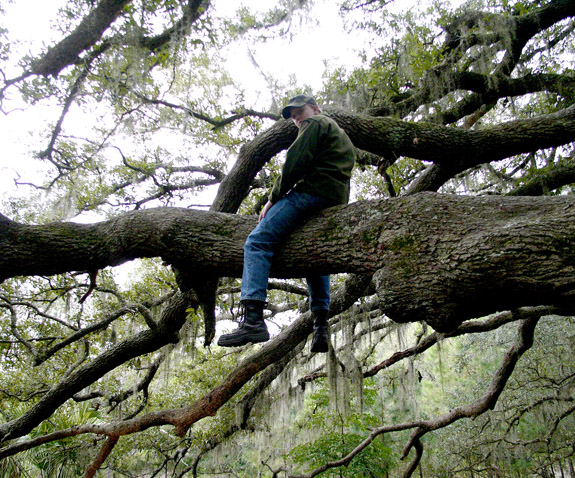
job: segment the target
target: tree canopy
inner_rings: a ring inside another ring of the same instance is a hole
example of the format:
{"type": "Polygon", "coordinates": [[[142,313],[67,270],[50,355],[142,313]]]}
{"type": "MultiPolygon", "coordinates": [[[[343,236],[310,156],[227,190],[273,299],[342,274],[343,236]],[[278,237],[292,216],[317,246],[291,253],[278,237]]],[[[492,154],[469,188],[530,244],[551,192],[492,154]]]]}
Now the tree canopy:
{"type": "Polygon", "coordinates": [[[574,476],[574,445],[575,183],[575,3],[571,0],[469,0],[458,5],[438,0],[407,6],[393,0],[284,0],[246,7],[230,2],[190,1],[66,0],[53,13],[50,39],[23,41],[11,20],[14,4],[1,7],[0,102],[5,124],[20,130],[18,139],[4,135],[5,158],[20,145],[28,154],[19,164],[4,162],[2,175],[12,177],[13,188],[0,201],[0,466],[3,476],[318,476],[574,476]],[[269,343],[226,351],[214,345],[214,336],[235,325],[243,258],[242,248],[297,129],[279,114],[288,97],[312,93],[325,111],[348,133],[357,151],[351,204],[328,209],[307,221],[284,244],[274,260],[266,318],[276,331],[269,343]],[[258,63],[258,48],[281,43],[285,56],[298,37],[316,30],[321,33],[305,46],[311,57],[340,35],[358,46],[354,62],[326,62],[321,86],[306,86],[299,71],[309,67],[285,61],[279,78],[258,63]],[[313,325],[301,276],[333,273],[330,353],[313,355],[306,344],[313,325]],[[248,50],[248,68],[262,83],[242,84],[230,70],[229,57],[248,50]],[[318,28],[328,8],[337,8],[343,30],[326,33],[318,28]]]}

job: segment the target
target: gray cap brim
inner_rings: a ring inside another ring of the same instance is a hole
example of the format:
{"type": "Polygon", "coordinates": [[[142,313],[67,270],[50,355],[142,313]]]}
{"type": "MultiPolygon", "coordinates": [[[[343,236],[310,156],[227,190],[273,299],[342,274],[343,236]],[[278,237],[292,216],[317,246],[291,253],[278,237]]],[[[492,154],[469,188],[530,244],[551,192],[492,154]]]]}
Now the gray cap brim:
{"type": "Polygon", "coordinates": [[[299,95],[290,99],[288,104],[284,107],[282,111],[282,115],[284,119],[289,119],[291,114],[291,108],[298,108],[303,107],[305,104],[318,105],[313,97],[304,95],[299,95]]]}

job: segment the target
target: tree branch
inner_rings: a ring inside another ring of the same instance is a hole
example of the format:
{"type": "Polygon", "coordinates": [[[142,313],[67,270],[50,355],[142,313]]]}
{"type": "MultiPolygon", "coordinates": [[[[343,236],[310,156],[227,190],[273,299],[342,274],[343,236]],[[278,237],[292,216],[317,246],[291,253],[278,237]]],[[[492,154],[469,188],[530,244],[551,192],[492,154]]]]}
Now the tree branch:
{"type": "Polygon", "coordinates": [[[72,33],[49,50],[43,57],[32,66],[32,71],[34,74],[47,76],[51,75],[56,76],[67,66],[77,61],[79,55],[86,50],[94,45],[101,37],[104,32],[116,19],[121,13],[123,9],[131,0],[101,0],[93,11],[89,13],[72,33]]]}
{"type": "MultiPolygon", "coordinates": [[[[135,418],[115,423],[103,424],[85,424],[58,431],[42,437],[16,443],[0,450],[0,459],[49,442],[88,433],[113,437],[131,434],[153,427],[170,424],[174,426],[177,436],[183,436],[192,424],[205,417],[215,415],[218,409],[240,390],[253,376],[270,365],[281,360],[287,355],[300,343],[307,338],[312,328],[312,314],[306,313],[288,327],[277,337],[265,345],[239,364],[228,376],[225,380],[202,398],[183,408],[151,412],[135,418]]],[[[351,276],[346,282],[346,286],[334,297],[331,312],[335,316],[350,307],[361,295],[370,282],[372,278],[351,276]]],[[[0,426],[0,436],[2,440],[13,439],[26,433],[30,430],[31,420],[24,417],[0,426]]],[[[52,412],[59,404],[53,407],[53,397],[44,396],[35,408],[41,407],[47,416],[46,407],[52,407],[52,412]]],[[[93,381],[99,376],[91,370],[96,367],[96,363],[89,369],[85,368],[79,372],[81,377],[93,381]]],[[[178,316],[188,308],[187,301],[181,301],[172,307],[178,316]]],[[[172,317],[172,313],[166,313],[166,319],[176,320],[175,329],[182,318],[172,317]]],[[[118,347],[112,353],[114,360],[129,359],[119,356],[118,347]]],[[[165,332],[173,334],[173,328],[165,332]]],[[[39,415],[39,410],[34,415],[39,415]]]]}
{"type": "MultiPolygon", "coordinates": [[[[568,196],[538,197],[465,197],[424,193],[403,198],[360,202],[323,211],[296,230],[277,253],[272,268],[272,277],[306,277],[310,272],[324,274],[339,273],[374,274],[382,312],[397,322],[427,321],[436,331],[449,332],[465,320],[488,315],[497,311],[544,304],[574,309],[575,271],[572,267],[572,244],[575,240],[575,198],[568,196]]],[[[132,212],[97,224],[54,223],[32,227],[0,218],[0,279],[21,275],[53,274],[74,270],[95,270],[139,257],[161,257],[167,263],[187,271],[193,277],[240,277],[243,264],[243,244],[258,218],[174,208],[163,208],[132,212]]]]}
{"type": "Polygon", "coordinates": [[[96,358],[75,371],[54,386],[32,407],[20,417],[0,425],[0,440],[4,441],[25,435],[36,426],[51,415],[59,406],[89,385],[120,365],[131,359],[157,350],[169,343],[175,343],[179,340],[178,332],[185,322],[187,315],[187,309],[196,303],[196,298],[191,292],[178,294],[165,308],[156,330],[145,330],[123,341],[101,354],[96,358]]]}
{"type": "Polygon", "coordinates": [[[575,183],[575,165],[567,164],[559,164],[548,172],[544,172],[537,174],[509,193],[509,195],[516,196],[528,196],[543,195],[555,190],[563,186],[575,183]]]}
{"type": "Polygon", "coordinates": [[[96,473],[101,467],[116,445],[120,437],[108,437],[105,442],[100,451],[96,457],[91,465],[89,466],[84,475],[84,478],[92,478],[96,476],[96,473]]]}
{"type": "Polygon", "coordinates": [[[329,462],[307,474],[292,478],[312,478],[329,469],[348,465],[352,459],[364,450],[379,435],[403,430],[414,429],[404,449],[402,459],[406,457],[412,448],[416,448],[416,457],[404,476],[409,477],[414,471],[422,452],[421,437],[427,433],[447,426],[463,418],[473,418],[494,408],[498,399],[521,356],[532,346],[534,331],[540,317],[536,316],[523,321],[518,328],[518,335],[515,343],[506,353],[493,377],[490,387],[483,396],[471,403],[463,406],[457,407],[449,412],[435,419],[384,426],[372,429],[368,437],[346,456],[339,460],[329,462]]]}

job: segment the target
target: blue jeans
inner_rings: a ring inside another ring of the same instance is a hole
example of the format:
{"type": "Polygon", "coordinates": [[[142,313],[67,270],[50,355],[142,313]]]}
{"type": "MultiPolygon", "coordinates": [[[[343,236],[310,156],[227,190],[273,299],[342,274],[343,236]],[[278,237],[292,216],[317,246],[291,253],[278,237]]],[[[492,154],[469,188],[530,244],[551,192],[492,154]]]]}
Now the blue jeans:
{"type": "MultiPolygon", "coordinates": [[[[266,301],[268,280],[273,256],[281,242],[305,219],[321,210],[334,205],[331,201],[321,197],[292,191],[270,208],[264,218],[249,235],[244,246],[244,261],[241,292],[241,300],[251,300],[266,301]]],[[[323,309],[329,309],[330,301],[330,288],[329,275],[306,277],[310,296],[310,307],[312,311],[323,309]]]]}

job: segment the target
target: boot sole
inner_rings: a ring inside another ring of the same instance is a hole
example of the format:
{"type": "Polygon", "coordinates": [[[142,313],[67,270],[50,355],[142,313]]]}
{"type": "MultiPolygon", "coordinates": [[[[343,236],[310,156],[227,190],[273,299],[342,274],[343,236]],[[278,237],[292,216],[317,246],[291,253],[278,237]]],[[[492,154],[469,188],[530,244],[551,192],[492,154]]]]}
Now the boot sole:
{"type": "Polygon", "coordinates": [[[248,337],[235,337],[230,339],[226,339],[224,335],[220,337],[217,343],[218,346],[227,347],[235,347],[245,345],[249,343],[260,343],[265,342],[269,340],[269,333],[263,333],[259,334],[255,334],[248,337]]]}
{"type": "Polygon", "coordinates": [[[324,353],[328,352],[328,346],[327,342],[325,343],[319,343],[313,344],[313,345],[310,350],[311,352],[316,353],[324,353]]]}

